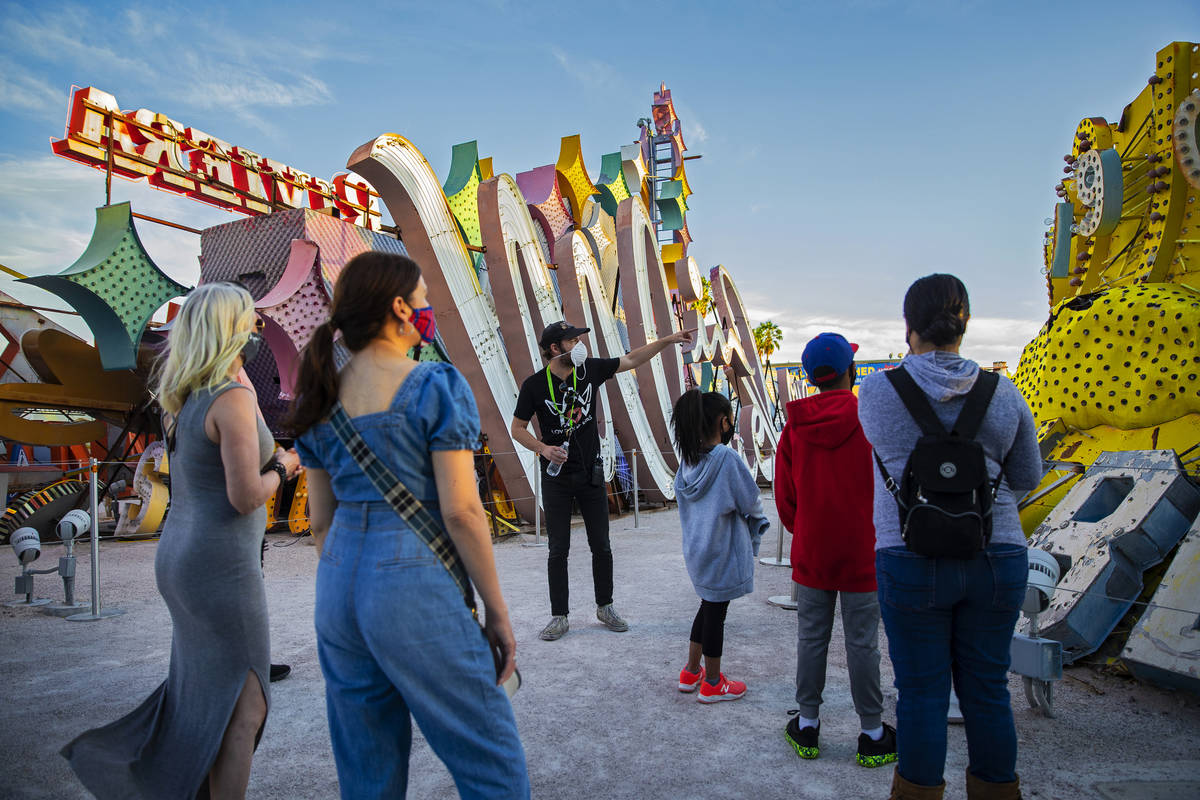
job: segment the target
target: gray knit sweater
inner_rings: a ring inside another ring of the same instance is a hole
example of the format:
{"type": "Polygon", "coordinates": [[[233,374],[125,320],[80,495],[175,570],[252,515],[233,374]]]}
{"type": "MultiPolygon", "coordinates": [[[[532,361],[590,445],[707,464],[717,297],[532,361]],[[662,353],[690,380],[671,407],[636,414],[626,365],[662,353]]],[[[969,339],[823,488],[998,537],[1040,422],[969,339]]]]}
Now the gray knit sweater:
{"type": "MultiPolygon", "coordinates": [[[[1025,399],[1009,379],[1001,377],[977,437],[984,448],[990,476],[995,479],[1006,456],[1005,480],[1001,484],[994,508],[992,543],[1026,544],[1016,508],[1017,499],[1038,485],[1043,475],[1043,464],[1038,446],[1034,421],[1025,399]]],[[[883,372],[875,372],[864,379],[859,391],[859,413],[863,431],[893,478],[899,482],[909,455],[921,433],[883,372]]],[[[948,430],[953,425],[979,372],[978,364],[956,354],[940,351],[932,351],[919,355],[907,355],[902,364],[929,398],[939,419],[948,430]]],[[[903,545],[896,502],[887,491],[876,465],[874,493],[874,522],[876,534],[876,549],[903,545]]]]}

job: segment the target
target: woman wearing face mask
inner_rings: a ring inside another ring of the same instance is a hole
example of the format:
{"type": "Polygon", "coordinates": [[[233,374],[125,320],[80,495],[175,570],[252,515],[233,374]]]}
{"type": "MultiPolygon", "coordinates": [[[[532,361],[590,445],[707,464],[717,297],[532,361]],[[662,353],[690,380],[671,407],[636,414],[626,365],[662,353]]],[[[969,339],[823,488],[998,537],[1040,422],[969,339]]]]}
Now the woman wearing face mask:
{"type": "Polygon", "coordinates": [[[129,716],[82,735],[62,750],[82,782],[97,798],[241,798],[246,793],[252,757],[268,711],[269,648],[266,601],[259,558],[266,522],[265,504],[299,468],[298,456],[274,448],[272,435],[259,416],[253,393],[234,380],[243,364],[253,359],[261,345],[250,294],[230,283],[210,283],[192,290],[173,324],[157,381],[172,469],[171,507],[156,554],[155,577],[174,624],[168,679],[129,716]]]}
{"type": "Polygon", "coordinates": [[[307,467],[310,521],[320,557],[317,575],[315,621],[319,657],[326,683],[328,720],[342,798],[404,798],[414,718],[435,754],[446,764],[463,798],[527,798],[530,792],[524,756],[510,702],[498,684],[514,672],[515,640],[494,564],[489,530],[477,491],[472,457],[481,427],[473,395],[462,375],[449,364],[412,360],[412,348],[435,339],[435,322],[418,265],[403,256],[371,251],[354,257],[338,275],[330,321],[315,332],[302,359],[292,420],[301,459],[307,467]],[[344,444],[329,418],[345,418],[363,442],[444,528],[485,608],[484,635],[468,608],[459,585],[410,521],[399,516],[344,444]],[[333,356],[335,331],[352,356],[339,373],[333,356]]]}
{"type": "Polygon", "coordinates": [[[725,615],[730,601],[752,592],[755,559],[762,537],[770,525],[764,515],[758,488],[744,461],[728,445],[734,433],[731,403],[723,394],[692,389],[684,393],[675,404],[672,419],[675,443],[681,457],[681,465],[675,479],[675,492],[682,524],[684,560],[701,603],[691,629],[687,662],[679,674],[678,688],[682,693],[699,690],[697,698],[701,704],[740,699],[746,692],[746,683],[726,678],[721,671],[725,615]]]}

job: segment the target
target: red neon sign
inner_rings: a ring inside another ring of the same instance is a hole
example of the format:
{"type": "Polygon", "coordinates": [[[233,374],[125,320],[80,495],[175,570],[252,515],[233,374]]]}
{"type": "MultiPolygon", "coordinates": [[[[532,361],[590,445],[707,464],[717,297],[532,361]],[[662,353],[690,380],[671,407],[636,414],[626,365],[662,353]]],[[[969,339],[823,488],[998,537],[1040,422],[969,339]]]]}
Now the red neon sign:
{"type": "Polygon", "coordinates": [[[225,209],[252,215],[305,206],[316,211],[329,211],[350,222],[374,230],[381,230],[378,196],[366,181],[354,175],[339,174],[330,182],[223,141],[150,110],[121,111],[114,96],[91,86],[74,91],[64,139],[51,141],[55,154],[133,180],[145,179],[156,188],[185,195],[225,209]]]}

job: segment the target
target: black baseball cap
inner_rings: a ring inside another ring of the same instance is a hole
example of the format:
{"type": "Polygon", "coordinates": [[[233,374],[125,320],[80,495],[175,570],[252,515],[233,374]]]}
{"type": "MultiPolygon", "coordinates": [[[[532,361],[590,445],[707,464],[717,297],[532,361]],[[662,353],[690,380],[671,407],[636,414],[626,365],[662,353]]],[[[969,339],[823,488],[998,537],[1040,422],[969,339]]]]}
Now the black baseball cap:
{"type": "Polygon", "coordinates": [[[565,321],[560,321],[547,326],[544,330],[540,340],[540,344],[543,348],[547,348],[552,344],[590,332],[590,328],[581,328],[573,326],[565,321]]]}

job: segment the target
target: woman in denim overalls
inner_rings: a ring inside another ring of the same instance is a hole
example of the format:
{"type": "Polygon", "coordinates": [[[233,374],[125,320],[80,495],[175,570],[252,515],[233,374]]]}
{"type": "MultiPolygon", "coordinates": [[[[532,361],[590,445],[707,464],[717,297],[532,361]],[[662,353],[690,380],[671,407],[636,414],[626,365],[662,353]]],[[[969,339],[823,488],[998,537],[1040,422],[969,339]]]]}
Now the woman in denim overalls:
{"type": "Polygon", "coordinates": [[[299,436],[296,446],[308,474],[310,523],[321,555],[317,576],[315,621],[320,661],[325,678],[330,732],[343,798],[404,798],[414,718],[437,757],[446,764],[463,798],[528,798],[530,793],[524,753],[509,700],[498,684],[513,672],[515,641],[494,565],[489,532],[475,484],[473,457],[481,426],[473,396],[463,376],[450,364],[416,361],[408,355],[414,346],[434,340],[434,321],[418,266],[403,256],[370,251],[352,258],[337,278],[330,322],[316,330],[304,354],[292,422],[299,436]],[[484,636],[446,568],[382,497],[325,419],[338,399],[372,452],[445,526],[485,607],[484,636]],[[335,367],[334,331],[352,355],[339,374],[335,367]]]}

